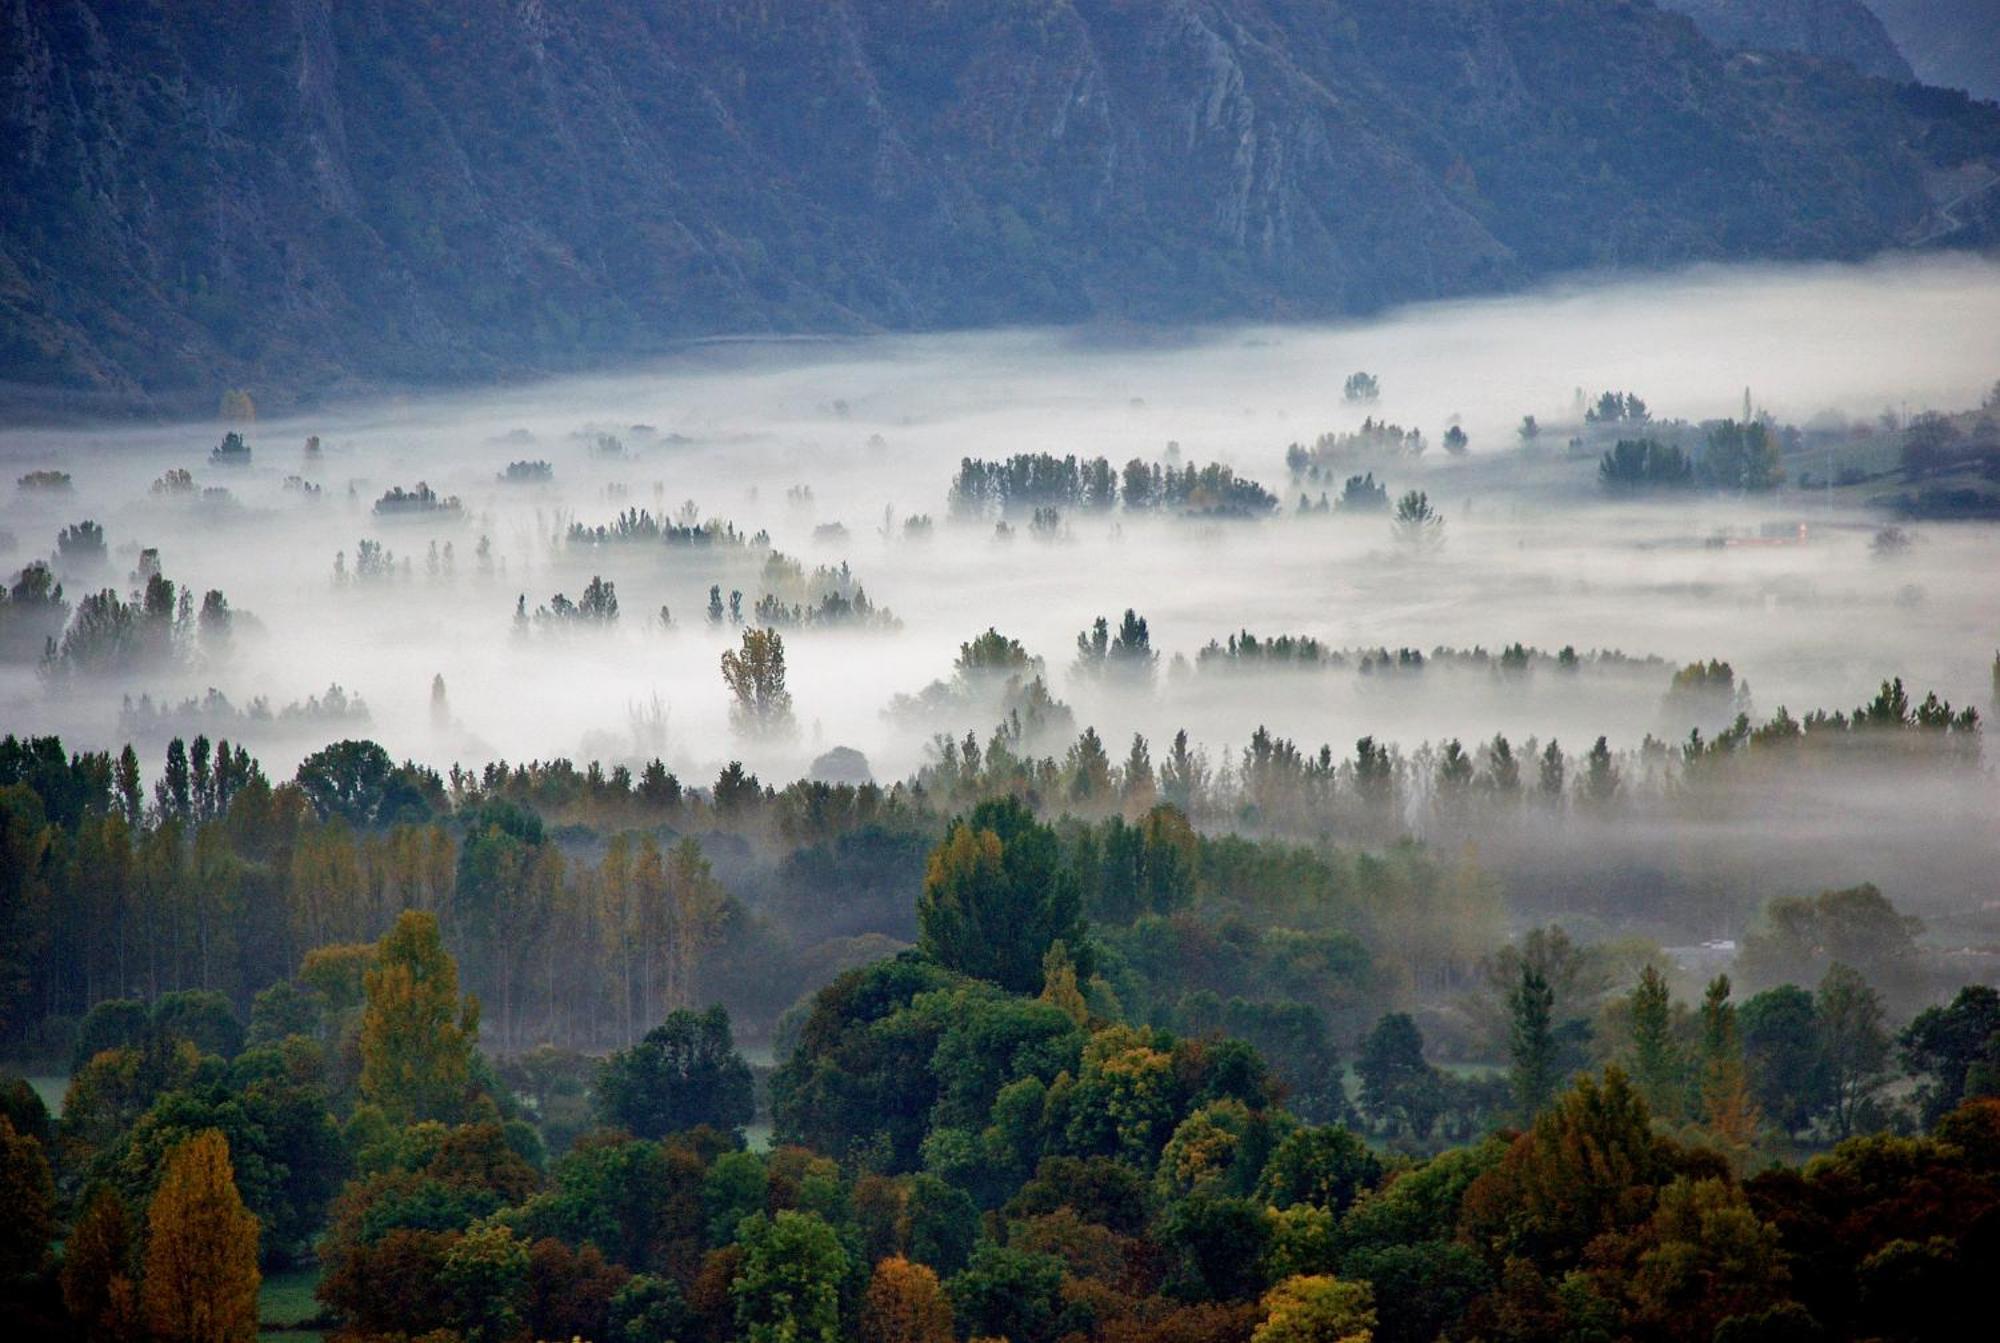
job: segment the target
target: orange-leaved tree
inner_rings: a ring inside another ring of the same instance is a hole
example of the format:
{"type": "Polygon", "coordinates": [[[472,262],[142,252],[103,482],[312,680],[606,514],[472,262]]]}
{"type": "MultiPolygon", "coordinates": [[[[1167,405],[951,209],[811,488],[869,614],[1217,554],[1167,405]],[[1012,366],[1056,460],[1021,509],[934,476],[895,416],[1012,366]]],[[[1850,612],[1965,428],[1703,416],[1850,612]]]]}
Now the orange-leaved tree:
{"type": "Polygon", "coordinates": [[[236,1188],[227,1140],[219,1130],[209,1129],[195,1135],[173,1150],[149,1209],[142,1300],[151,1335],[165,1343],[249,1343],[257,1334],[260,1275],[257,1263],[258,1221],[245,1207],[236,1188]]]}

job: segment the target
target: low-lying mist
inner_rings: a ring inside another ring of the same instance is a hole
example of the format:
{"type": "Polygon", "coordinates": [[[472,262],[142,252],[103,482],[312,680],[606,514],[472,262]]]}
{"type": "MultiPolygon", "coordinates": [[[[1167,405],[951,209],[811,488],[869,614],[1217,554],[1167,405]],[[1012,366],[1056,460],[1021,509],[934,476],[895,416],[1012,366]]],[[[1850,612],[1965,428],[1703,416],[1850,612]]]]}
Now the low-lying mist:
{"type": "MultiPolygon", "coordinates": [[[[1219,767],[1259,728],[1341,758],[1365,735],[1414,752],[1423,742],[1558,739],[1576,755],[1602,734],[1618,752],[1725,726],[1734,711],[1853,709],[1889,677],[1985,712],[2000,622],[2000,528],[1979,522],[1912,526],[1907,547],[1876,542],[1884,518],[1842,493],[1795,488],[1800,471],[1832,478],[1803,448],[1786,458],[1791,485],[1754,497],[1704,491],[1615,503],[1598,489],[1595,446],[1565,447],[1582,398],[1629,389],[1661,420],[1766,414],[1781,424],[1838,426],[1976,406],[2000,371],[2000,262],[1948,257],[1848,267],[1701,270],[1642,283],[1580,284],[1504,300],[1428,306],[1349,326],[1210,330],[1170,341],[1151,333],[1019,332],[698,347],[659,367],[602,377],[345,406],[296,420],[4,432],[6,572],[49,556],[68,599],[140,586],[143,549],[200,604],[216,588],[235,615],[228,633],[133,672],[54,674],[23,650],[0,673],[0,720],[86,748],[135,742],[150,761],[168,736],[200,731],[249,744],[276,776],[331,738],[364,735],[435,767],[555,756],[666,764],[695,783],[737,758],[769,782],[794,778],[835,745],[859,749],[880,781],[903,778],[936,756],[933,733],[992,732],[994,702],[890,708],[951,675],[960,645],[992,626],[1044,660],[1049,690],[1120,759],[1135,731],[1160,750],[1182,727],[1219,767]],[[1259,519],[1072,508],[1053,518],[954,515],[948,491],[962,461],[1022,453],[1229,467],[1276,493],[1281,507],[1259,519]],[[799,732],[781,740],[734,736],[718,659],[755,616],[772,574],[759,535],[802,566],[798,590],[860,585],[877,614],[867,627],[787,628],[785,650],[799,732]],[[1388,514],[1298,510],[1342,482],[1293,480],[1285,449],[1372,418],[1422,430],[1429,451],[1364,462],[1390,494],[1422,489],[1444,518],[1441,544],[1399,541],[1388,514]],[[1158,667],[1143,683],[1075,672],[1078,633],[1131,608],[1146,620],[1158,667]],[[1674,669],[1710,658],[1734,669],[1732,712],[1681,713],[1665,700],[1674,669]],[[1280,669],[1200,652],[1241,632],[1318,640],[1316,665],[1280,669]],[[570,538],[640,509],[655,523],[734,525],[695,544],[570,538]],[[578,603],[595,577],[616,585],[615,622],[534,618],[559,593],[578,603]],[[102,525],[106,553],[57,553],[57,533],[86,519],[102,525]],[[1359,369],[1377,377],[1379,400],[1350,402],[1343,383],[1359,369]],[[226,429],[242,433],[248,463],[210,459],[226,429]],[[68,472],[68,489],[11,486],[34,470],[68,472]],[[423,484],[448,506],[378,500],[423,484]],[[1405,647],[1426,655],[1422,672],[1394,664],[1405,647]],[[1529,659],[1503,669],[1502,650],[1519,643],[1529,659]],[[1546,429],[1530,443],[1517,430],[1530,414],[1546,429]],[[1467,452],[1440,446],[1456,424],[1467,452]]],[[[1919,789],[1853,798],[1877,836],[1905,815],[1945,889],[1894,891],[1915,905],[1978,902],[2000,840],[1989,775],[1955,781],[1941,810],[1919,789]]],[[[1812,815],[1838,798],[1784,806],[1791,849],[1824,853],[1812,815]]],[[[1728,817],[1747,844],[1778,812],[1728,817]]],[[[1891,880],[1878,852],[1853,879],[1891,880]]]]}

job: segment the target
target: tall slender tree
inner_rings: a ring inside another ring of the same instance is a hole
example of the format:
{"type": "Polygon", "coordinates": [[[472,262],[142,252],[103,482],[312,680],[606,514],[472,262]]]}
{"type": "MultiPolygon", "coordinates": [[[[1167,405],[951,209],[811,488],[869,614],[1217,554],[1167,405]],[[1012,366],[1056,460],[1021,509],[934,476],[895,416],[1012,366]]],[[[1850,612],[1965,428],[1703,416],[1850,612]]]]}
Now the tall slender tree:
{"type": "Polygon", "coordinates": [[[261,1280],[257,1264],[258,1221],[246,1209],[237,1190],[227,1142],[219,1130],[199,1132],[173,1151],[149,1208],[143,1298],[149,1333],[162,1343],[249,1343],[257,1336],[257,1301],[261,1280]]]}
{"type": "Polygon", "coordinates": [[[375,964],[364,975],[366,1001],[361,1028],[361,1093],[394,1118],[407,1122],[426,1119],[453,1119],[462,1111],[471,1084],[472,1060],[478,1034],[479,1008],[476,998],[460,999],[456,965],[443,948],[435,916],[409,910],[377,946],[375,964]]]}

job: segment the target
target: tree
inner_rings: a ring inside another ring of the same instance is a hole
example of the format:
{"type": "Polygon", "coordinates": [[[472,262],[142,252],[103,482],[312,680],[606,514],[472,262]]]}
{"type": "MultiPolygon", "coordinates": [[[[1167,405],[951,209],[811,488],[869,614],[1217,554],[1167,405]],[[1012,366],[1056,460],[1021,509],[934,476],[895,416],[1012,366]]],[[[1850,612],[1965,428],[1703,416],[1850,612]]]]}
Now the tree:
{"type": "Polygon", "coordinates": [[[1925,1125],[1934,1125],[1969,1096],[2000,1092],[2000,991],[1982,985],[1963,987],[1948,1005],[1927,1007],[1905,1030],[1899,1040],[1905,1070],[1918,1079],[1917,1098],[1925,1125]]]}
{"type": "Polygon", "coordinates": [[[9,1291],[16,1282],[39,1272],[47,1257],[54,1230],[54,1188],[50,1168],[39,1141],[16,1130],[10,1118],[0,1114],[0,1211],[0,1294],[9,1291]]]}
{"type": "Polygon", "coordinates": [[[1688,1069],[1682,1049],[1673,1034],[1671,995],[1664,977],[1652,964],[1643,967],[1640,980],[1629,1001],[1632,1035],[1630,1069],[1633,1082],[1655,1114],[1670,1121],[1678,1118],[1683,1108],[1688,1069]]]}
{"type": "Polygon", "coordinates": [[[261,1278],[257,1265],[258,1224],[238,1195],[227,1142],[219,1131],[209,1130],[193,1137],[174,1151],[149,1208],[143,1292],[145,1315],[153,1336],[165,1343],[251,1343],[258,1329],[257,1301],[261,1278]]]}
{"type": "Polygon", "coordinates": [[[406,910],[377,946],[375,965],[364,974],[366,1002],[361,1025],[361,1093],[395,1119],[406,1123],[426,1119],[452,1119],[462,1112],[470,1085],[480,1016],[476,998],[459,999],[457,967],[442,945],[435,915],[406,910]]]}
{"type": "Polygon", "coordinates": [[[1469,448],[1469,437],[1461,426],[1455,424],[1448,427],[1442,438],[1442,444],[1447,453],[1453,456],[1464,456],[1469,448]]]}
{"type": "Polygon", "coordinates": [[[760,1212],[744,1220],[736,1235],[743,1255],[739,1272],[729,1288],[745,1343],[841,1343],[840,1287],[849,1270],[849,1260],[836,1231],[815,1213],[786,1209],[771,1218],[760,1212]]]}
{"type": "Polygon", "coordinates": [[[1917,957],[1916,935],[1922,931],[1921,921],[1901,914],[1875,885],[1865,884],[1849,888],[1823,891],[1813,896],[1778,897],[1765,904],[1759,926],[1745,939],[1740,965],[1749,982],[1763,985],[1816,982],[1834,961],[1853,967],[1872,982],[1901,987],[1910,976],[1917,957]]]}
{"type": "Polygon", "coordinates": [[[739,731],[752,736],[774,737],[789,736],[795,729],[792,698],[786,686],[785,650],[782,635],[772,628],[746,628],[742,633],[740,650],[725,650],[721,656],[722,675],[734,699],[731,709],[731,722],[739,731]]]}
{"type": "Polygon", "coordinates": [[[1644,490],[1687,488],[1693,484],[1693,464],[1679,448],[1650,439],[1620,440],[1603,455],[1599,465],[1599,483],[1609,493],[1634,493],[1644,490]]]}
{"type": "Polygon", "coordinates": [[[304,759],[295,776],[297,783],[322,819],[338,816],[356,827],[427,821],[432,813],[431,799],[439,787],[436,776],[411,766],[396,767],[385,748],[370,740],[344,740],[332,744],[304,759]]]}
{"type": "Polygon", "coordinates": [[[981,803],[968,817],[956,818],[929,858],[918,913],[920,947],[945,968],[997,983],[1014,993],[1035,993],[1042,987],[1043,962],[1053,942],[1063,941],[1080,977],[1088,976],[1090,967],[1079,885],[1072,869],[1062,861],[1061,846],[1052,828],[1038,823],[1023,804],[1012,798],[981,803]]]}
{"type": "Polygon", "coordinates": [[[1057,1257],[982,1240],[965,1268],[946,1284],[957,1322],[970,1338],[1003,1338],[1012,1343],[1053,1343],[1059,1334],[1063,1261],[1057,1257]]]}
{"type": "Polygon", "coordinates": [[[1614,801],[1620,785],[1620,777],[1609,748],[1607,738],[1600,735],[1586,757],[1586,766],[1582,789],[1582,800],[1599,809],[1607,807],[1614,801]]]}
{"type": "Polygon", "coordinates": [[[132,1220],[124,1200],[110,1184],[94,1185],[65,1244],[60,1282],[65,1309],[91,1343],[132,1343],[139,1338],[137,1270],[132,1220]]]}
{"type": "Polygon", "coordinates": [[[1517,1107],[1524,1119],[1532,1119],[1548,1105],[1558,1085],[1557,1067],[1558,1049],[1553,1026],[1554,993],[1542,972],[1531,963],[1523,963],[1519,981],[1509,993],[1509,1053],[1511,1064],[1511,1084],[1517,1107]]]}
{"type": "Polygon", "coordinates": [[[1756,994],[1743,1005],[1740,1022],[1744,1053],[1753,1094],[1760,1110],[1789,1135],[1803,1132],[1831,1102],[1827,1067],[1813,995],[1795,985],[1784,985],[1756,994]]]}
{"type": "Polygon", "coordinates": [[[928,1266],[894,1255],[876,1263],[864,1298],[859,1334],[864,1343],[950,1343],[953,1338],[951,1307],[937,1276],[928,1266]]]}
{"type": "Polygon", "coordinates": [[[734,1049],[728,1012],[718,1004],[703,1012],[676,1010],[638,1044],[610,1056],[603,1065],[594,1101],[602,1120],[642,1138],[655,1139],[702,1125],[736,1133],[754,1117],[752,1076],[748,1065],[734,1049]]]}
{"type": "Polygon", "coordinates": [[[1343,389],[1344,400],[1351,404],[1360,404],[1371,403],[1379,399],[1379,382],[1376,376],[1364,371],[1358,371],[1349,375],[1345,381],[1343,389]]]}
{"type": "Polygon", "coordinates": [[[1132,683],[1150,683],[1156,669],[1158,655],[1151,645],[1148,621],[1127,607],[1115,631],[1105,617],[1097,617],[1090,629],[1079,633],[1076,640],[1078,653],[1073,667],[1079,675],[1115,678],[1132,683]]]}
{"type": "Polygon", "coordinates": [[[1735,1006],[1730,1001],[1731,984],[1727,975],[1719,975],[1707,986],[1701,1011],[1701,1072],[1700,1091],[1704,1125],[1726,1147],[1742,1153],[1755,1141],[1759,1117],[1748,1083],[1735,1006]]]}
{"type": "Polygon", "coordinates": [[[1497,1165],[1474,1178],[1460,1202],[1459,1227],[1470,1240],[1503,1261],[1508,1256],[1532,1257],[1537,1263],[1559,1269],[1575,1264],[1589,1245],[1605,1233],[1627,1229],[1642,1221],[1653,1203],[1653,1190],[1662,1179],[1667,1153],[1652,1133],[1650,1113],[1620,1068],[1606,1067],[1602,1082],[1587,1074],[1539,1115],[1528,1132],[1515,1139],[1497,1165]]]}
{"type": "Polygon", "coordinates": [[[1270,1156],[1258,1186],[1259,1198],[1280,1210],[1302,1204],[1343,1214],[1365,1192],[1381,1182],[1384,1171],[1381,1161],[1356,1134],[1341,1125],[1299,1128],[1284,1138],[1270,1156]]]}
{"type": "Polygon", "coordinates": [[[1821,980],[1815,997],[1818,1042],[1824,1065],[1834,1133],[1840,1140],[1851,1136],[1885,1081],[1890,1046],[1881,999],[1856,970],[1836,961],[1821,980]]]}
{"type": "Polygon", "coordinates": [[[1443,539],[1444,518],[1430,502],[1426,491],[1410,490],[1400,497],[1397,503],[1392,526],[1396,539],[1406,545],[1418,549],[1432,549],[1441,544],[1443,539]]]}
{"type": "Polygon", "coordinates": [[[503,1050],[512,1042],[515,972],[537,910],[537,871],[549,853],[541,820],[534,812],[505,799],[490,799],[470,813],[456,863],[454,910],[468,956],[470,972],[498,998],[498,1032],[503,1050]]]}
{"type": "Polygon", "coordinates": [[[1961,433],[1948,417],[1934,411],[1926,411],[1912,418],[1906,429],[1900,455],[1902,468],[1908,478],[1913,479],[1938,471],[1952,463],[1960,455],[1961,433]]]}
{"type": "Polygon", "coordinates": [[[1275,1285],[1263,1298],[1264,1319],[1251,1336],[1251,1343],[1370,1343],[1376,1322],[1372,1289],[1367,1282],[1344,1281],[1327,1275],[1292,1276],[1275,1285]]]}
{"type": "Polygon", "coordinates": [[[1655,1211],[1639,1238],[1653,1243],[1640,1254],[1629,1281],[1639,1327],[1631,1332],[1643,1336],[1713,1339],[1722,1319],[1767,1309],[1780,1299],[1789,1276],[1788,1259],[1777,1228],[1755,1216],[1740,1185],[1718,1178],[1691,1179],[1684,1177],[1669,1182],[1660,1192],[1655,1211]]]}
{"type": "Polygon", "coordinates": [[[1764,421],[1724,420],[1707,427],[1705,448],[1700,464],[1703,477],[1717,489],[1741,491],[1766,491],[1776,488],[1784,478],[1778,442],[1764,421]]]}
{"type": "Polygon", "coordinates": [[[1443,1106],[1443,1079],[1424,1057],[1423,1035],[1407,1013],[1392,1013],[1383,1015],[1364,1040],[1355,1067],[1361,1083],[1360,1104],[1363,1111],[1378,1124],[1392,1131],[1401,1126],[1418,1142],[1427,1139],[1443,1106]]]}
{"type": "Polygon", "coordinates": [[[448,1248],[436,1282],[451,1304],[450,1318],[467,1343],[509,1343],[520,1336],[529,1301],[530,1251],[506,1225],[477,1225],[448,1248]]]}

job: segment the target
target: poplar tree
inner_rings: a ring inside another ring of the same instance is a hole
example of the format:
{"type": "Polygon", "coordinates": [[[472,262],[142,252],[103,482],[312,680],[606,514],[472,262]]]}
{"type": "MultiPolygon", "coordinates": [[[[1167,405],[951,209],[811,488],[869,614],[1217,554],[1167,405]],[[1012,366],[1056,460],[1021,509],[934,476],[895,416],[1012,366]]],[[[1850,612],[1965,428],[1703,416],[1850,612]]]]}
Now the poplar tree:
{"type": "Polygon", "coordinates": [[[1670,1122],[1678,1120],[1684,1108],[1685,1063],[1672,1033],[1671,996],[1664,976],[1650,963],[1641,972],[1639,982],[1630,999],[1632,1042],[1631,1055],[1633,1080],[1655,1116],[1670,1122]]]}
{"type": "Polygon", "coordinates": [[[1731,988],[1727,975],[1719,975],[1707,986],[1702,1009],[1702,1073],[1700,1091],[1705,1126],[1720,1142],[1737,1151],[1747,1150],[1756,1137],[1759,1116],[1750,1094],[1734,1005],[1729,1001],[1731,988]]]}
{"type": "Polygon", "coordinates": [[[1544,975],[1531,964],[1523,964],[1520,981],[1509,994],[1511,1083],[1522,1120],[1533,1120],[1553,1099],[1557,1083],[1557,1047],[1553,1026],[1554,992],[1544,975]]]}
{"type": "Polygon", "coordinates": [[[477,998],[460,999],[457,967],[442,946],[435,915],[406,910],[377,946],[375,965],[363,976],[366,1002],[362,1020],[360,1089],[364,1097],[382,1107],[391,1118],[406,1122],[454,1118],[462,1108],[471,1082],[473,1056],[480,1022],[477,998]]]}
{"type": "Polygon", "coordinates": [[[150,1334],[163,1343],[250,1343],[257,1334],[260,1276],[257,1264],[258,1222],[245,1208],[236,1187],[227,1141],[219,1130],[198,1133],[173,1151],[149,1208],[143,1303],[150,1334]]]}

